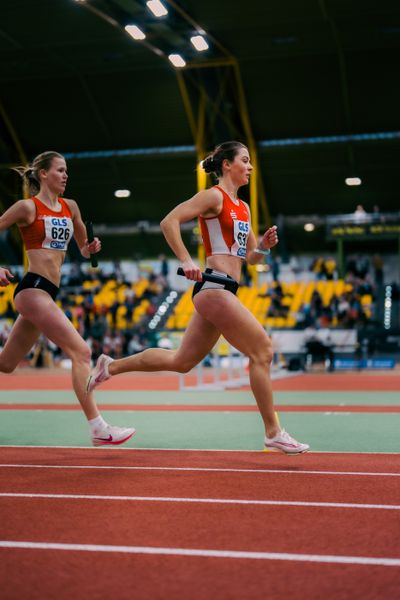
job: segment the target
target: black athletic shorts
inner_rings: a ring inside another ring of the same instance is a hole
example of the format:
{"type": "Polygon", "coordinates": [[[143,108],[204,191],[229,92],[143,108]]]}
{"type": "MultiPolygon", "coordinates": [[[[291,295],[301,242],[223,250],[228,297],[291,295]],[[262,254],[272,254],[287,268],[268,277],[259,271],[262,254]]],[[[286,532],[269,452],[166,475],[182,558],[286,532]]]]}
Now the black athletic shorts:
{"type": "Polygon", "coordinates": [[[229,291],[236,295],[239,285],[234,279],[225,273],[209,268],[205,269],[205,273],[219,275],[227,277],[230,281],[225,284],[217,283],[208,281],[196,282],[194,286],[192,294],[192,298],[199,292],[202,290],[211,289],[224,289],[229,291]]]}
{"type": "Polygon", "coordinates": [[[17,286],[14,292],[14,298],[18,293],[24,289],[29,289],[34,288],[43,290],[49,294],[54,301],[56,300],[59,290],[59,288],[46,278],[41,275],[35,273],[29,272],[24,275],[24,276],[20,283],[17,286]]]}

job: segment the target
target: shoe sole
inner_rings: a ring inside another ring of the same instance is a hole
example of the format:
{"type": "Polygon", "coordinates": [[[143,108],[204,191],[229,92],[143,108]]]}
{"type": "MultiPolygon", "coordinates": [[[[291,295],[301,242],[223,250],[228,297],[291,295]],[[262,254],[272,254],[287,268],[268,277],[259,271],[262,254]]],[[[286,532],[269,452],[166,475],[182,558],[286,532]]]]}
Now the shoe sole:
{"type": "MultiPolygon", "coordinates": [[[[96,387],[108,379],[110,378],[108,377],[98,383],[96,383],[96,379],[93,374],[88,377],[86,385],[86,394],[93,392],[96,387]]],[[[98,365],[96,364],[95,370],[96,370],[98,365]]]]}
{"type": "Polygon", "coordinates": [[[303,450],[295,451],[288,452],[282,449],[274,447],[270,447],[264,446],[263,452],[275,453],[279,453],[287,455],[297,455],[307,453],[310,449],[308,448],[303,450]]]}
{"type": "Polygon", "coordinates": [[[90,389],[90,385],[92,380],[92,376],[89,376],[87,380],[86,387],[86,394],[90,393],[92,390],[90,389]]]}
{"type": "Polygon", "coordinates": [[[120,445],[124,443],[130,439],[135,435],[136,431],[135,429],[133,432],[126,437],[120,440],[116,441],[103,441],[97,440],[99,441],[93,441],[92,439],[92,445],[95,447],[105,446],[114,445],[120,445]]]}
{"type": "Polygon", "coordinates": [[[88,378],[86,386],[86,394],[93,392],[95,388],[99,386],[102,383],[108,379],[106,379],[97,383],[93,376],[92,375],[88,378]]]}

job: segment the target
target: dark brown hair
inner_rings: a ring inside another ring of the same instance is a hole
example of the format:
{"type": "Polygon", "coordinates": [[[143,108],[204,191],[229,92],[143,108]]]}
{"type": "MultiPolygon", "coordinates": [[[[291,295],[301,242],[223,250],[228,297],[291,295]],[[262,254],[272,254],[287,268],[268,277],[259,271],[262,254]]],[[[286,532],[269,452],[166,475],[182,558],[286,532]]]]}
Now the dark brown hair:
{"type": "Polygon", "coordinates": [[[202,167],[206,173],[214,173],[217,177],[221,177],[223,174],[223,170],[222,165],[224,160],[233,161],[241,148],[247,148],[245,145],[237,141],[229,141],[218,145],[212,153],[202,161],[202,167]]]}
{"type": "Polygon", "coordinates": [[[58,158],[65,159],[62,155],[54,151],[47,151],[40,154],[34,158],[30,165],[14,167],[13,170],[17,172],[24,179],[28,182],[29,189],[29,193],[33,195],[37,193],[40,189],[40,180],[39,173],[41,169],[49,170],[54,158],[58,158]]]}

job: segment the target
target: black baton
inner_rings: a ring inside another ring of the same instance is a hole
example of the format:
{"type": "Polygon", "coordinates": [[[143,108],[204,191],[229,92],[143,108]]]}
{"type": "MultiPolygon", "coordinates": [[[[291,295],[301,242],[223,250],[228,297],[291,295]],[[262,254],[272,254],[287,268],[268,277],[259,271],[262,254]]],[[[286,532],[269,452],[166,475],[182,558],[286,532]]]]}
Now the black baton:
{"type": "MultiPolygon", "coordinates": [[[[94,238],[93,225],[91,221],[86,221],[87,236],[88,242],[89,244],[94,241],[94,238]]],[[[98,267],[98,262],[96,257],[94,254],[90,254],[90,259],[91,265],[94,269],[98,267]]]]}
{"type": "MultiPolygon", "coordinates": [[[[224,285],[230,284],[231,285],[237,282],[231,278],[220,275],[214,274],[204,273],[203,271],[202,276],[202,280],[204,281],[208,281],[221,284],[224,285]]],[[[186,276],[182,267],[177,268],[177,274],[182,276],[186,276]]]]}

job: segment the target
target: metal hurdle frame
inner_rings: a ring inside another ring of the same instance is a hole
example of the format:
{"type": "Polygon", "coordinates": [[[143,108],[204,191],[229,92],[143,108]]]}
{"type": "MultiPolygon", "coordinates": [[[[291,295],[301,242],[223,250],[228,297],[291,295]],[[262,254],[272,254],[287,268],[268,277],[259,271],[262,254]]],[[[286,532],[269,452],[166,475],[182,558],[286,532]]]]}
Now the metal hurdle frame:
{"type": "MultiPolygon", "coordinates": [[[[213,381],[209,382],[205,382],[204,373],[205,368],[203,362],[199,363],[189,374],[179,374],[179,391],[221,391],[227,389],[234,389],[250,385],[249,376],[246,371],[247,361],[247,357],[221,337],[211,352],[213,363],[213,381]],[[185,376],[196,373],[196,385],[186,385],[185,380],[185,376]],[[221,356],[218,351],[221,346],[226,344],[228,347],[228,356],[221,356]],[[223,367],[221,364],[224,359],[227,359],[227,366],[223,367]],[[222,377],[223,372],[227,377],[222,377]],[[239,362],[238,366],[235,362],[239,362]]],[[[271,379],[274,380],[298,375],[298,372],[290,372],[286,369],[282,369],[277,361],[274,361],[271,366],[271,379]]],[[[277,352],[274,357],[277,358],[277,352]]]]}
{"type": "Polygon", "coordinates": [[[179,391],[196,391],[213,390],[217,391],[226,389],[239,388],[243,386],[249,385],[249,377],[245,370],[246,362],[246,357],[235,348],[223,339],[219,339],[212,351],[213,373],[213,381],[208,383],[204,381],[204,368],[203,361],[196,366],[189,374],[196,373],[196,385],[186,385],[185,380],[186,374],[179,373],[179,391]],[[219,350],[225,343],[228,347],[228,356],[221,357],[219,350]],[[221,365],[223,358],[226,358],[228,363],[226,368],[221,365]],[[239,362],[238,366],[235,366],[235,361],[239,362]],[[221,375],[226,372],[226,378],[221,375]]]}

